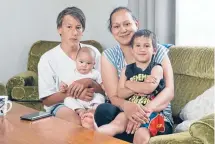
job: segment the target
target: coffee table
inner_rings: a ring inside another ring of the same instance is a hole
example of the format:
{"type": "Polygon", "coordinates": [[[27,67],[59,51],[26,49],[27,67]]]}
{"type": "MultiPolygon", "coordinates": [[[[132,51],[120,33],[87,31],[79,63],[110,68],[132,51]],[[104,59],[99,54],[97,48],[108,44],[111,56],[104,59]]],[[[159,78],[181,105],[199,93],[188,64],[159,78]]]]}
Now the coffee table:
{"type": "Polygon", "coordinates": [[[32,109],[16,103],[13,103],[13,107],[11,111],[8,112],[6,116],[0,118],[0,144],[129,144],[126,142],[118,139],[90,130],[86,129],[82,127],[58,118],[54,117],[50,117],[31,122],[29,121],[20,120],[20,116],[29,113],[36,112],[36,110],[32,109]]]}

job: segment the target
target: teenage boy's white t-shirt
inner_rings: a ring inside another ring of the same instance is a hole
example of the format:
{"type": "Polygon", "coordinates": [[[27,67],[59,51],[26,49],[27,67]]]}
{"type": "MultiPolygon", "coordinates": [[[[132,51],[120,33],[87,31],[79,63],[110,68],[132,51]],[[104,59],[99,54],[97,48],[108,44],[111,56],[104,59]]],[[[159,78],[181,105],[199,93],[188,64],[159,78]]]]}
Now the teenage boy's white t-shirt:
{"type": "MultiPolygon", "coordinates": [[[[66,81],[66,82],[74,80],[75,73],[74,69],[76,69],[76,65],[75,61],[68,57],[65,53],[61,48],[60,45],[59,45],[54,48],[48,51],[44,54],[42,55],[38,64],[39,85],[39,98],[41,99],[51,95],[59,91],[59,85],[61,81],[66,81]]],[[[94,50],[96,54],[95,63],[95,69],[99,71],[100,73],[100,61],[101,55],[99,51],[94,47],[90,45],[82,44],[80,44],[81,48],[86,46],[93,49],[94,50]]],[[[45,106],[44,107],[47,111],[51,110],[52,106],[49,107],[45,106]]]]}

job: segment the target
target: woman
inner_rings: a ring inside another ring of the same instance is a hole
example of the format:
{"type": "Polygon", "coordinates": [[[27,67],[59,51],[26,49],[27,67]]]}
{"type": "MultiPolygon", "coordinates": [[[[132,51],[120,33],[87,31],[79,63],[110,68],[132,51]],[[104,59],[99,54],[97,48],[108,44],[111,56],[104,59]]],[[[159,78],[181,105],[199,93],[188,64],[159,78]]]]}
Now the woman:
{"type": "Polygon", "coordinates": [[[50,50],[43,55],[40,60],[38,65],[39,85],[39,96],[45,106],[44,105],[45,110],[50,112],[57,117],[70,121],[80,125],[81,123],[80,117],[72,110],[66,107],[63,103],[64,99],[69,96],[78,98],[85,101],[91,101],[93,96],[94,92],[100,92],[102,91],[99,85],[90,79],[82,79],[74,82],[68,87],[67,93],[59,92],[59,83],[62,81],[71,81],[74,75],[75,63],[76,56],[79,49],[86,46],[91,48],[95,51],[96,55],[96,60],[95,68],[99,70],[100,64],[100,53],[95,47],[87,45],[81,44],[80,41],[81,38],[85,29],[85,21],[86,21],[84,13],[80,9],[76,7],[68,7],[59,13],[57,20],[57,26],[58,32],[61,37],[61,44],[50,50]]]}
{"type": "MultiPolygon", "coordinates": [[[[158,49],[154,59],[157,63],[161,63],[163,68],[166,85],[165,89],[161,91],[161,92],[158,96],[145,106],[138,105],[121,99],[117,96],[117,88],[121,71],[123,67],[134,62],[134,60],[129,43],[134,33],[138,28],[138,23],[136,19],[128,8],[124,7],[119,7],[114,9],[110,15],[109,22],[109,29],[112,34],[119,44],[113,48],[105,50],[102,56],[101,61],[101,69],[103,82],[106,93],[109,98],[111,103],[101,104],[97,109],[95,113],[95,120],[98,126],[110,123],[122,109],[129,120],[126,130],[126,133],[120,134],[115,137],[128,141],[136,143],[140,143],[145,140],[143,135],[141,135],[141,130],[135,132],[135,135],[133,135],[134,132],[143,120],[148,121],[148,117],[145,114],[150,111],[158,112],[163,111],[165,118],[166,134],[172,133],[172,128],[173,122],[172,118],[170,102],[174,96],[174,89],[173,74],[171,64],[169,59],[167,55],[168,50],[164,47],[158,44],[158,49]]],[[[148,82],[152,82],[156,81],[153,77],[149,77],[145,80],[148,82]]]]}

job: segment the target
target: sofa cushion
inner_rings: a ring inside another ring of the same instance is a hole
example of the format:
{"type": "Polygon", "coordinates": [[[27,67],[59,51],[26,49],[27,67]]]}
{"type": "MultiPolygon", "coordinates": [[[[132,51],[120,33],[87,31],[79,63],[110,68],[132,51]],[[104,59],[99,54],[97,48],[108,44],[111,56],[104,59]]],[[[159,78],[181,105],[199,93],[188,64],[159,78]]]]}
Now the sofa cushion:
{"type": "Polygon", "coordinates": [[[201,140],[205,144],[214,144],[214,113],[212,114],[207,116],[198,121],[193,123],[190,127],[189,131],[191,135],[192,136],[201,140]]]}
{"type": "Polygon", "coordinates": [[[214,48],[200,47],[181,47],[177,46],[177,47],[174,46],[170,48],[169,57],[173,68],[174,76],[175,95],[173,101],[171,102],[172,104],[172,110],[173,116],[178,116],[181,110],[189,101],[194,99],[212,86],[214,85],[214,48]]]}
{"type": "Polygon", "coordinates": [[[174,74],[178,74],[192,76],[202,78],[210,79],[214,79],[214,50],[215,48],[211,47],[186,47],[172,46],[170,49],[170,58],[174,72],[174,74]]]}

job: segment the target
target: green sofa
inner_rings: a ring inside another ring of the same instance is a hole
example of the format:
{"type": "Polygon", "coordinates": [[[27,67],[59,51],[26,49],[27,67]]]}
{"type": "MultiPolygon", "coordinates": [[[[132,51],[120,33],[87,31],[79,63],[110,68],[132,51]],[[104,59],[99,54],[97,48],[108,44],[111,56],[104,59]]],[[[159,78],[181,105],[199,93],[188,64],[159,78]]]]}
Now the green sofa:
{"type": "MultiPolygon", "coordinates": [[[[174,73],[175,91],[175,96],[172,102],[172,109],[174,118],[177,119],[177,117],[184,105],[201,94],[207,89],[214,85],[214,48],[200,47],[184,47],[174,46],[170,48],[169,56],[172,64],[174,73]]],[[[29,54],[28,67],[28,71],[17,75],[13,77],[8,81],[7,86],[8,94],[12,99],[24,104],[24,105],[32,107],[37,109],[41,109],[42,107],[41,103],[38,98],[37,68],[37,64],[41,55],[48,50],[59,44],[59,42],[39,41],[34,44],[31,49],[29,54]]],[[[196,122],[191,125],[189,131],[167,135],[157,136],[151,138],[150,141],[151,144],[212,144],[214,143],[214,113],[196,122]]],[[[101,53],[102,50],[100,44],[94,41],[86,41],[90,44],[93,45],[99,49],[101,53]]]]}
{"type": "Polygon", "coordinates": [[[0,84],[0,95],[7,95],[6,87],[1,83],[0,84]]]}
{"type": "MultiPolygon", "coordinates": [[[[173,69],[174,74],[175,92],[175,96],[172,102],[172,107],[173,116],[176,120],[181,110],[190,100],[197,98],[196,97],[201,94],[207,89],[214,85],[214,48],[200,47],[183,47],[175,46],[170,48],[169,55],[173,69]]],[[[158,136],[150,138],[150,144],[214,144],[214,113],[194,123],[190,126],[189,131],[167,135],[158,136]]]]}
{"type": "MultiPolygon", "coordinates": [[[[8,95],[11,100],[24,105],[38,110],[42,110],[43,108],[41,101],[39,100],[38,91],[38,82],[37,67],[40,57],[47,51],[53,48],[59,44],[61,42],[51,41],[36,41],[32,46],[29,53],[27,68],[27,71],[16,75],[9,79],[6,86],[7,88],[8,95]]],[[[96,47],[101,53],[103,51],[101,44],[96,41],[92,40],[89,40],[85,41],[80,42],[82,43],[92,45],[96,47]]]]}

